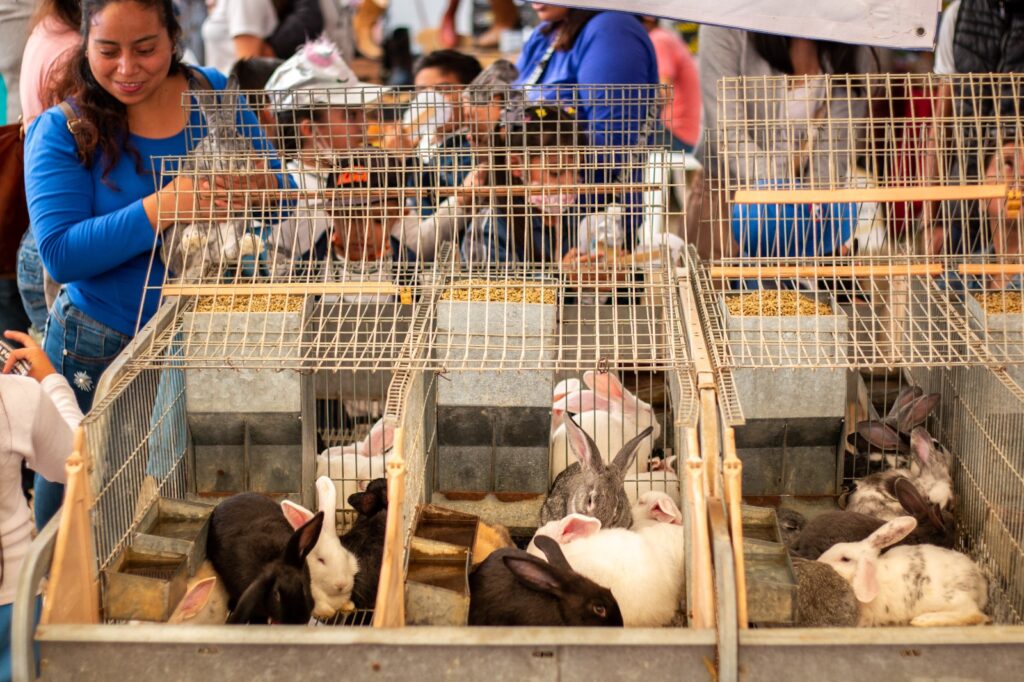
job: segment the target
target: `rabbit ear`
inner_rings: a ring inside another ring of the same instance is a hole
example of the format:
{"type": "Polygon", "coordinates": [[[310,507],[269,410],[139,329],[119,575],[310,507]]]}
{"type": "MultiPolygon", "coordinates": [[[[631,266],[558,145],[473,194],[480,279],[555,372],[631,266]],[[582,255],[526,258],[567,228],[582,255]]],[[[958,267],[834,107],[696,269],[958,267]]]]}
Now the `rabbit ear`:
{"type": "Polygon", "coordinates": [[[917,386],[906,386],[901,390],[889,411],[887,417],[894,420],[909,404],[923,395],[923,389],[917,386]]]}
{"type": "Polygon", "coordinates": [[[363,442],[363,446],[360,450],[360,454],[367,457],[384,454],[392,447],[394,438],[395,426],[392,420],[382,417],[373,427],[370,433],[363,442]]]}
{"type": "Polygon", "coordinates": [[[552,408],[573,414],[596,410],[607,410],[609,405],[607,399],[590,390],[583,390],[574,392],[567,395],[561,400],[555,402],[552,408]]]}
{"type": "Polygon", "coordinates": [[[927,467],[930,463],[933,447],[932,436],[922,427],[916,427],[911,433],[911,446],[913,453],[922,466],[927,467]]]}
{"type": "Polygon", "coordinates": [[[568,572],[572,570],[561,549],[560,544],[550,537],[544,536],[538,536],[534,541],[535,546],[543,552],[547,559],[548,563],[561,569],[568,572]]]}
{"type": "Polygon", "coordinates": [[[313,518],[314,513],[302,506],[288,500],[283,500],[281,504],[282,511],[286,519],[293,530],[297,530],[313,518]]]}
{"type": "Polygon", "coordinates": [[[575,540],[589,537],[598,532],[601,528],[602,524],[600,520],[595,518],[576,513],[572,513],[562,520],[558,540],[559,544],[566,544],[575,540]]]}
{"type": "Polygon", "coordinates": [[[254,612],[265,603],[267,593],[274,582],[272,575],[269,571],[264,571],[241,595],[236,606],[232,611],[227,621],[228,624],[241,624],[251,622],[254,612]]]}
{"type": "MultiPolygon", "coordinates": [[[[523,585],[533,590],[558,596],[563,593],[563,581],[557,572],[556,567],[551,564],[531,555],[510,555],[501,557],[506,566],[519,581],[523,585]]],[[[552,544],[558,545],[552,541],[552,544]]]]}
{"type": "Polygon", "coordinates": [[[582,385],[579,379],[574,378],[570,378],[561,381],[554,387],[552,394],[553,402],[556,403],[564,397],[570,394],[582,390],[582,385]]]}
{"type": "Polygon", "coordinates": [[[652,506],[650,512],[651,517],[660,522],[675,525],[682,525],[682,514],[671,498],[667,496],[659,496],[652,506]]]}
{"type": "Polygon", "coordinates": [[[865,542],[867,546],[874,550],[876,554],[885,548],[897,543],[911,533],[918,526],[915,518],[911,516],[901,516],[886,523],[866,538],[865,542]]]}
{"type": "Polygon", "coordinates": [[[649,426],[632,439],[626,443],[616,455],[611,465],[618,471],[623,478],[632,465],[641,442],[653,432],[653,427],[649,426]]]}
{"type": "Polygon", "coordinates": [[[910,403],[905,409],[900,412],[898,419],[898,426],[899,430],[905,433],[910,432],[916,427],[924,423],[924,422],[938,404],[941,398],[941,394],[933,393],[919,398],[910,403]]]}
{"type": "Polygon", "coordinates": [[[892,494],[896,498],[907,513],[913,516],[918,517],[927,515],[930,504],[922,497],[917,487],[912,481],[902,476],[895,479],[892,484],[892,494]]]}
{"type": "Polygon", "coordinates": [[[326,514],[337,512],[336,502],[337,496],[337,490],[332,480],[326,476],[321,476],[316,481],[316,486],[318,497],[318,509],[326,514]]]}
{"type": "Polygon", "coordinates": [[[875,557],[860,557],[857,562],[857,566],[853,578],[852,585],[856,598],[863,603],[868,603],[872,601],[877,597],[878,591],[877,574],[876,576],[877,563],[875,557]]]}
{"type": "Polygon", "coordinates": [[[199,581],[193,585],[182,599],[174,613],[182,620],[190,620],[200,613],[207,604],[216,584],[217,580],[216,576],[212,576],[199,581]]]}
{"type": "Polygon", "coordinates": [[[627,395],[632,396],[624,388],[622,384],[616,376],[610,372],[602,373],[598,373],[592,379],[593,383],[592,387],[597,394],[602,395],[608,398],[610,402],[622,401],[623,397],[627,395]]]}
{"type": "Polygon", "coordinates": [[[601,471],[604,465],[599,451],[593,440],[567,413],[562,413],[562,422],[565,426],[569,444],[574,453],[577,457],[583,470],[601,471]]]}
{"type": "Polygon", "coordinates": [[[879,421],[866,421],[858,423],[856,432],[872,446],[881,450],[900,450],[903,445],[898,433],[893,429],[887,425],[879,421]]]}
{"type": "Polygon", "coordinates": [[[284,557],[285,562],[296,567],[301,567],[307,556],[316,544],[319,538],[325,514],[321,511],[315,514],[312,519],[293,532],[286,547],[284,557]]]}

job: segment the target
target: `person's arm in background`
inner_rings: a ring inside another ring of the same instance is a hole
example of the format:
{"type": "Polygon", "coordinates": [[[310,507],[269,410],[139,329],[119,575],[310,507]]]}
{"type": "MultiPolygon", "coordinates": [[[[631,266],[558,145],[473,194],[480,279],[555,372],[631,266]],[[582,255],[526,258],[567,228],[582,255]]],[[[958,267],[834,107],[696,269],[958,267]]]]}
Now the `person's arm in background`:
{"type": "Polygon", "coordinates": [[[294,0],[290,12],[280,19],[280,23],[266,41],[277,57],[283,59],[290,58],[306,40],[316,38],[324,31],[324,22],[320,4],[320,0],[294,0]]]}
{"type": "Polygon", "coordinates": [[[221,0],[230,2],[226,10],[229,35],[232,39],[236,60],[262,56],[274,56],[267,39],[278,23],[274,7],[269,1],[252,3],[242,0],[221,0]]]}

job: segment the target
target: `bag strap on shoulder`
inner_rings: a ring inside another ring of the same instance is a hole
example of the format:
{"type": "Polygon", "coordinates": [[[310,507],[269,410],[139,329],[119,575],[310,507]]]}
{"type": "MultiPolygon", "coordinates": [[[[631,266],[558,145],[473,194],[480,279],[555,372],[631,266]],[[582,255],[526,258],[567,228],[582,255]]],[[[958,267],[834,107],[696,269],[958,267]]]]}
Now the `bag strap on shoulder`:
{"type": "Polygon", "coordinates": [[[72,135],[75,140],[79,159],[84,163],[85,159],[84,146],[82,136],[82,125],[81,118],[76,108],[70,100],[63,100],[58,106],[64,114],[67,120],[66,124],[68,130],[72,135]]]}

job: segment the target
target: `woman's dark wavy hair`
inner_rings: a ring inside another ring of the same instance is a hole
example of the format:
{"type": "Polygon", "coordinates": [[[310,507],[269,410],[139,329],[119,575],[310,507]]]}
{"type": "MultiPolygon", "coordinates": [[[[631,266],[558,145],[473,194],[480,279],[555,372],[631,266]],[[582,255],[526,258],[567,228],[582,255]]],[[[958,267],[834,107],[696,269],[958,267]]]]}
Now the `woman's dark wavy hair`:
{"type": "Polygon", "coordinates": [[[548,35],[555,31],[559,31],[555,44],[555,49],[559,51],[566,51],[570,50],[579,34],[589,21],[600,12],[578,9],[570,9],[566,17],[561,21],[546,25],[539,29],[543,35],[548,35]]]}
{"type": "Polygon", "coordinates": [[[52,90],[49,104],[54,105],[70,99],[79,117],[80,131],[76,139],[83,164],[91,168],[101,154],[103,158],[103,177],[104,181],[119,161],[122,153],[127,152],[134,158],[138,172],[142,173],[140,153],[130,144],[127,108],[101,85],[94,78],[86,53],[93,18],[106,7],[119,2],[132,2],[144,8],[157,10],[162,25],[167,29],[174,50],[167,75],[177,74],[185,71],[178,48],[181,29],[173,8],[172,0],[82,0],[80,33],[82,38],[82,44],[71,58],[67,68],[62,70],[52,90]]]}

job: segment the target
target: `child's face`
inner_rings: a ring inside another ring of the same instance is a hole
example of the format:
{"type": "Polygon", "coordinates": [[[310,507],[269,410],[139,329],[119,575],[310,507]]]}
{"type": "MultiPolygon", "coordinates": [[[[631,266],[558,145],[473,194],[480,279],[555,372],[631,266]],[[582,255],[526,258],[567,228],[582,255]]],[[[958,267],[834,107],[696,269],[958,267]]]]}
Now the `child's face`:
{"type": "Polygon", "coordinates": [[[354,108],[331,108],[326,110],[324,120],[318,123],[310,121],[311,137],[306,142],[322,150],[337,151],[346,151],[350,149],[363,147],[366,143],[366,120],[362,111],[354,108]]]}
{"type": "Polygon", "coordinates": [[[467,98],[463,98],[462,107],[462,117],[466,126],[467,136],[471,145],[478,148],[488,146],[491,135],[497,127],[501,119],[502,107],[501,101],[495,98],[486,104],[472,102],[467,98]]]}
{"type": "Polygon", "coordinates": [[[396,201],[385,204],[375,204],[365,209],[364,215],[354,215],[335,218],[332,240],[335,252],[338,257],[348,261],[364,261],[368,262],[381,260],[390,253],[390,230],[401,217],[400,213],[401,207],[396,201]]]}
{"type": "Polygon", "coordinates": [[[568,152],[549,152],[544,154],[530,155],[523,171],[518,171],[519,175],[529,187],[553,192],[568,193],[576,193],[578,165],[575,154],[568,152]]]}
{"type": "MultiPolygon", "coordinates": [[[[992,182],[1005,183],[1012,188],[1019,189],[1024,178],[1024,144],[1008,142],[995,154],[989,159],[985,172],[986,180],[992,182]]],[[[990,199],[988,206],[988,214],[991,219],[1006,218],[1006,197],[990,199]]]]}

